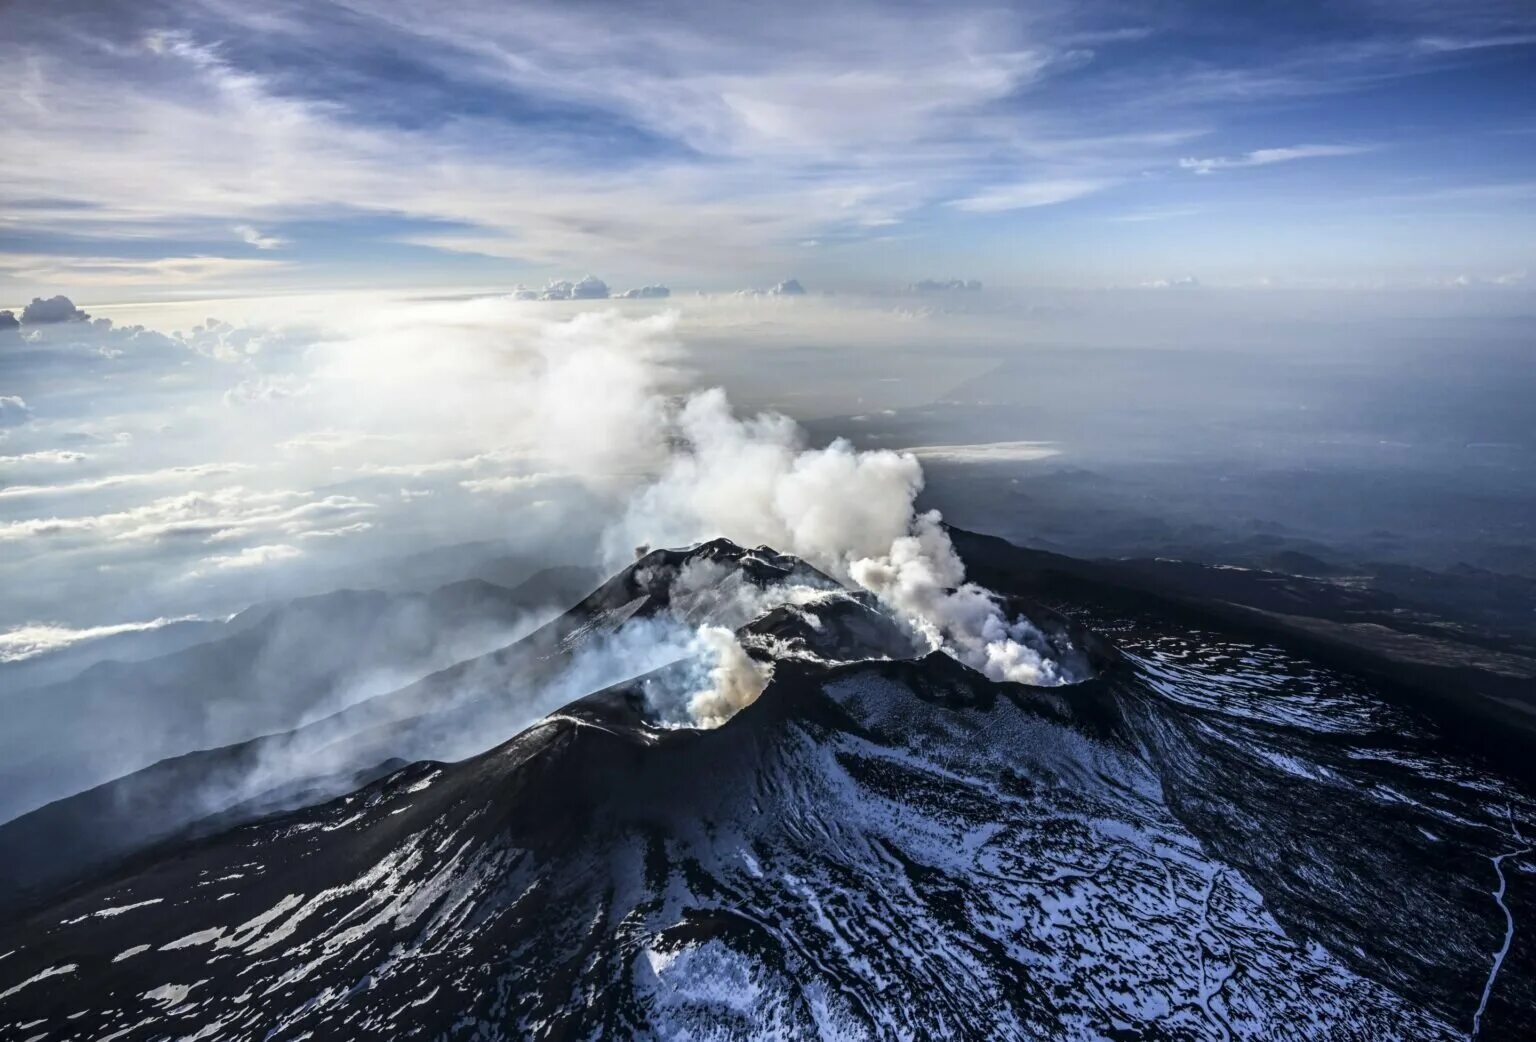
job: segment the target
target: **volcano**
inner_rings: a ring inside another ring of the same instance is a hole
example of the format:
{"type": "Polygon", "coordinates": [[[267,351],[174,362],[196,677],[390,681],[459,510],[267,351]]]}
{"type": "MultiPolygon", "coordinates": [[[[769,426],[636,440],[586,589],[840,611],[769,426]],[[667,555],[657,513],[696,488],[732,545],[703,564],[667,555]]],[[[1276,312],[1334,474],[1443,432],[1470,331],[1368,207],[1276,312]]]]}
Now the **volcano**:
{"type": "Polygon", "coordinates": [[[11,1039],[693,1038],[1226,1039],[1512,1039],[1536,1034],[1536,802],[1528,775],[1446,723],[1420,690],[1362,659],[1322,651],[1223,606],[960,533],[959,551],[1076,682],[1049,688],[994,681],[924,644],[876,601],[793,557],[723,541],[649,553],[525,640],[290,733],[179,759],[41,809],[0,828],[0,854],[20,874],[0,936],[0,1037],[11,1039]],[[676,695],[697,687],[698,667],[671,659],[584,690],[583,648],[676,625],[730,629],[764,683],[759,694],[717,727],[690,726],[676,695]],[[218,800],[209,784],[280,740],[312,769],[218,800]],[[536,719],[508,735],[509,706],[536,719]]]}

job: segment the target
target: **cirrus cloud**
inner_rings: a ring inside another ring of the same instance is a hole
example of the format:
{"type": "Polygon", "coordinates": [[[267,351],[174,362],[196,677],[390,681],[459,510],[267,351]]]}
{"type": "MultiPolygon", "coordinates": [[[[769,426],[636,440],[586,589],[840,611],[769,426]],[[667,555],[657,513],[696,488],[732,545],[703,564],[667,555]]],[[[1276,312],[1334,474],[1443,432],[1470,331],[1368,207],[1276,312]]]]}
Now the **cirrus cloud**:
{"type": "Polygon", "coordinates": [[[235,553],[204,558],[187,573],[187,578],[198,578],[222,571],[254,569],[279,562],[288,561],[303,555],[303,550],[289,544],[266,544],[246,547],[235,553]]]}
{"type": "Polygon", "coordinates": [[[1113,181],[1102,179],[1073,179],[1069,178],[1025,182],[996,186],[966,197],[950,201],[947,205],[968,213],[987,214],[1063,204],[1099,192],[1114,185],[1113,181]]]}
{"type": "Polygon", "coordinates": [[[1373,150],[1374,146],[1362,145],[1334,145],[1305,144],[1293,146],[1261,149],[1230,157],[1183,158],[1179,160],[1179,167],[1199,175],[1208,175],[1219,170],[1265,166],[1307,159],[1359,155],[1373,150]]]}

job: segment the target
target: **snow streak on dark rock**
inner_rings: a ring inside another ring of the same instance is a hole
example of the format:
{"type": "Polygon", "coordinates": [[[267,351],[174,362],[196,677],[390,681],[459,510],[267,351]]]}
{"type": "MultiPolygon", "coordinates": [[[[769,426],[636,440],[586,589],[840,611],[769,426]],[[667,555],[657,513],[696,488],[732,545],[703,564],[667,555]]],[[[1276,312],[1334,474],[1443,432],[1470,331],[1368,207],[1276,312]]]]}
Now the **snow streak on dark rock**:
{"type": "MultiPolygon", "coordinates": [[[[1373,684],[1255,640],[1193,629],[1084,598],[1070,623],[1034,605],[1035,620],[1089,648],[1098,675],[1073,687],[1042,689],[992,682],[940,653],[914,659],[901,631],[866,601],[828,589],[832,596],[732,621],[750,652],[776,658],[763,695],[715,731],[662,727],[650,716],[645,675],[572,702],[491,751],[456,763],[416,762],[333,802],[153,851],[0,927],[0,1036],[9,1039],[305,1038],[498,1038],[1431,1039],[1516,1037],[1536,1026],[1532,949],[1518,929],[1530,921],[1533,807],[1523,789],[1448,751],[1424,721],[1393,706],[1373,684]]],[[[663,552],[620,574],[561,625],[561,641],[670,604],[688,555],[663,552]]],[[[760,588],[822,581],[773,552],[710,544],[701,554],[726,568],[679,610],[709,619],[747,602],[722,574],[760,588]]]]}

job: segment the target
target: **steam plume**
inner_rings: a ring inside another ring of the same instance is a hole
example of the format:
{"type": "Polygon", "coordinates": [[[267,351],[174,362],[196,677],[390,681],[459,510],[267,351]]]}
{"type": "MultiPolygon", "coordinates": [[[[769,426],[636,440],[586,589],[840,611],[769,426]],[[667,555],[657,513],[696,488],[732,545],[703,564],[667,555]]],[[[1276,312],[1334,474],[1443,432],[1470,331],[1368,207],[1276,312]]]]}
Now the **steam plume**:
{"type": "Polygon", "coordinates": [[[1009,619],[994,594],[965,579],[964,568],[936,512],[918,513],[913,504],[924,483],[921,466],[913,455],[884,451],[858,451],[841,438],[824,448],[806,448],[801,428],[782,414],[735,417],[723,391],[714,389],[692,395],[664,416],[664,441],[674,446],[656,479],[637,492],[604,540],[610,563],[620,562],[635,544],[684,545],[723,535],[743,545],[765,544],[800,557],[840,580],[870,591],[930,650],[942,650],[993,679],[1051,686],[1071,680],[1049,655],[1045,637],[1025,619],[1009,619]]]}
{"type": "Polygon", "coordinates": [[[712,728],[720,725],[759,696],[773,673],[771,666],[752,658],[743,648],[732,630],[718,625],[704,625],[697,630],[695,650],[707,670],[699,685],[686,694],[684,704],[688,723],[695,727],[712,728]]]}

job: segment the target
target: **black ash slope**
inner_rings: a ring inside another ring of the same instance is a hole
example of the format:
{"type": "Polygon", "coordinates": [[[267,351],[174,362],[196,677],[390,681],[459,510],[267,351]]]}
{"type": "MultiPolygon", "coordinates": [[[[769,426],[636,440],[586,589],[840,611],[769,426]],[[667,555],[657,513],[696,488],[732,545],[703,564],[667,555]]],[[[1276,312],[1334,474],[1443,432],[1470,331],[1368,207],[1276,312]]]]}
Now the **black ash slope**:
{"type": "MultiPolygon", "coordinates": [[[[690,589],[692,603],[679,615],[739,625],[734,605],[743,587],[762,588],[787,584],[832,589],[838,584],[797,559],[741,548],[722,540],[684,551],[658,549],[588,593],[568,597],[573,606],[513,644],[434,672],[407,686],[366,699],[298,727],[212,748],[196,748],[40,807],[0,827],[0,914],[34,905],[74,882],[160,843],[210,834],[259,817],[317,803],[347,793],[416,759],[460,759],[486,749],[571,699],[628,675],[599,667],[570,675],[576,655],[626,624],[671,613],[674,586],[681,570],[691,566],[699,589],[690,589]]],[[[235,636],[149,665],[155,676],[174,676],[178,698],[221,689],[219,677],[251,659],[250,647],[266,648],[266,612],[235,636]]],[[[511,591],[499,590],[492,603],[525,611],[567,591],[574,576],[562,569],[551,583],[540,575],[511,591]]],[[[482,606],[487,598],[461,596],[471,584],[459,583],[426,599],[429,604],[456,604],[461,614],[431,624],[416,643],[431,642],[429,633],[482,621],[461,609],[465,601],[482,606]]],[[[347,593],[295,602],[301,618],[319,603],[373,603],[380,595],[347,593]]],[[[91,742],[110,742],[114,727],[81,727],[91,742]]],[[[260,701],[256,695],[239,688],[221,701],[260,701]]],[[[335,647],[367,649],[371,655],[378,642],[358,639],[335,647]]],[[[137,709],[139,719],[156,720],[152,698],[137,709]]],[[[283,633],[295,630],[292,606],[281,614],[283,633]]],[[[323,636],[339,630],[318,618],[310,628],[323,636]]],[[[25,738],[24,721],[16,720],[13,741],[25,738]]],[[[134,692],[145,686],[129,677],[123,691],[134,692]]],[[[152,696],[164,689],[148,685],[152,696]]]]}

